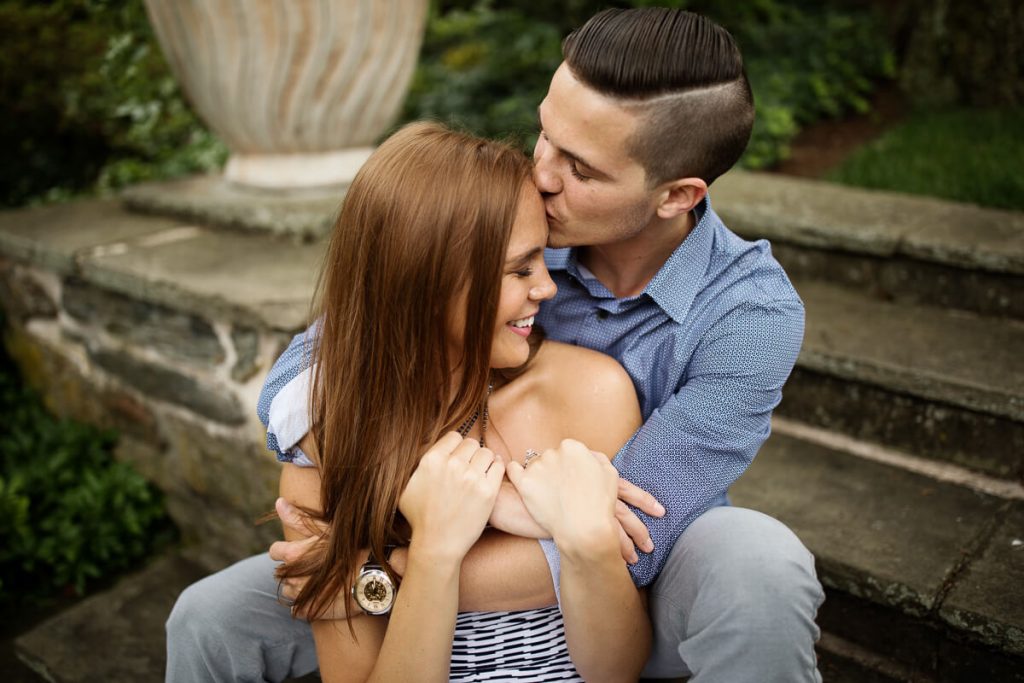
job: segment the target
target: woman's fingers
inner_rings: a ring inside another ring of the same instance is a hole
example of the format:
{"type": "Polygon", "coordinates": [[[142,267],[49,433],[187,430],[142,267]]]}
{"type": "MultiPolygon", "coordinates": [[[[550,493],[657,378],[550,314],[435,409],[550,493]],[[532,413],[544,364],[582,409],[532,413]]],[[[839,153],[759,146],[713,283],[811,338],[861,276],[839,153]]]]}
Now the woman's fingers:
{"type": "Polygon", "coordinates": [[[451,457],[468,464],[477,452],[481,451],[481,447],[477,439],[467,438],[463,438],[461,442],[455,447],[451,453],[451,457]]]}
{"type": "Polygon", "coordinates": [[[523,466],[516,461],[510,459],[505,468],[505,473],[510,481],[517,490],[519,490],[525,471],[523,466]]]}
{"type": "Polygon", "coordinates": [[[486,477],[492,484],[494,488],[494,494],[496,498],[504,479],[506,468],[505,462],[502,457],[495,455],[492,464],[486,472],[486,477]]]}
{"type": "Polygon", "coordinates": [[[480,475],[484,475],[495,461],[494,453],[489,449],[485,448],[479,448],[471,457],[468,463],[470,469],[480,475]]]}

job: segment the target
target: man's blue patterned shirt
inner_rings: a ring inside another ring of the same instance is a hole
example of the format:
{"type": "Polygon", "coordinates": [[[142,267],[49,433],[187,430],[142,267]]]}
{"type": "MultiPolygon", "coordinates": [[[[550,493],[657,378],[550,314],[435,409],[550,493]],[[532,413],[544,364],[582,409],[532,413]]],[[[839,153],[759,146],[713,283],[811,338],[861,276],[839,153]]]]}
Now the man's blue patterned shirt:
{"type": "MultiPolygon", "coordinates": [[[[656,549],[630,568],[637,585],[651,584],[663,566],[676,539],[694,519],[711,507],[727,503],[727,489],[746,469],[769,434],[771,412],[781,399],[781,389],[797,358],[803,337],[804,319],[803,304],[764,240],[749,243],[728,230],[706,200],[697,210],[698,223],[639,295],[619,299],[577,262],[575,249],[547,250],[546,261],[559,290],[555,299],[543,305],[538,318],[549,338],[594,349],[615,357],[633,378],[645,423],[613,460],[621,475],[656,497],[667,510],[662,519],[639,515],[648,526],[656,549]]],[[[269,374],[258,404],[260,419],[267,425],[272,398],[306,367],[305,333],[298,335],[269,374]]],[[[304,404],[278,431],[289,432],[281,442],[271,424],[267,445],[288,461],[307,426],[304,404]]],[[[544,548],[557,582],[558,556],[550,541],[544,548]]]]}

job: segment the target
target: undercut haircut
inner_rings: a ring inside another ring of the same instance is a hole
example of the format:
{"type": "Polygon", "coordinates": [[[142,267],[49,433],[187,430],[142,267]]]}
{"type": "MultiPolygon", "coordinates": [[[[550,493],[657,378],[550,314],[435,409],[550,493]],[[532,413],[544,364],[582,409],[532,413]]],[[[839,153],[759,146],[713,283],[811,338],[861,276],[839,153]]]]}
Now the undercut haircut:
{"type": "Polygon", "coordinates": [[[590,88],[617,101],[621,106],[638,114],[638,127],[626,144],[629,153],[645,170],[648,185],[652,187],[667,181],[687,177],[699,177],[709,185],[738,161],[749,141],[754,121],[754,102],[739,48],[727,30],[706,18],[690,12],[665,8],[602,10],[563,41],[563,58],[575,77],[590,88]]]}

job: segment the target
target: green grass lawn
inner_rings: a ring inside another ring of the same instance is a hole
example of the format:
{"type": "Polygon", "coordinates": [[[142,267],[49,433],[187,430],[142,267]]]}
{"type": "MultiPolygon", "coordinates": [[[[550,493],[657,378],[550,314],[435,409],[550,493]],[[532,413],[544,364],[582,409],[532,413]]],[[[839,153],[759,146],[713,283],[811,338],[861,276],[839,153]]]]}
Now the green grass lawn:
{"type": "Polygon", "coordinates": [[[1024,210],[1024,108],[995,110],[959,109],[946,111],[917,113],[856,152],[827,176],[830,180],[849,185],[927,195],[1003,209],[1024,210]]]}

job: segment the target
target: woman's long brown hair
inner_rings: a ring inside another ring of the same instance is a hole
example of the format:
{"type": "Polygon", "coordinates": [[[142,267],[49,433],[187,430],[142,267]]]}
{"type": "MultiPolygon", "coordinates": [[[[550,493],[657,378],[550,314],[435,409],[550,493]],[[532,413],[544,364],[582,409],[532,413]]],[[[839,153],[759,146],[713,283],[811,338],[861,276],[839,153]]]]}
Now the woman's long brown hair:
{"type": "Polygon", "coordinates": [[[524,184],[530,180],[532,166],[522,153],[507,146],[456,132],[432,122],[406,125],[382,144],[362,167],[348,191],[330,241],[315,300],[318,332],[312,346],[314,369],[311,396],[311,428],[319,453],[322,517],[330,526],[318,552],[282,569],[281,576],[309,576],[294,604],[313,618],[322,615],[336,596],[349,593],[359,550],[365,547],[382,560],[386,544],[402,543],[407,532],[397,510],[399,498],[426,447],[472,414],[485,399],[489,380],[489,362],[507,246],[524,184]],[[461,300],[465,302],[461,358],[452,358],[449,328],[461,300]],[[452,384],[455,369],[460,370],[458,383],[452,384]]]}

